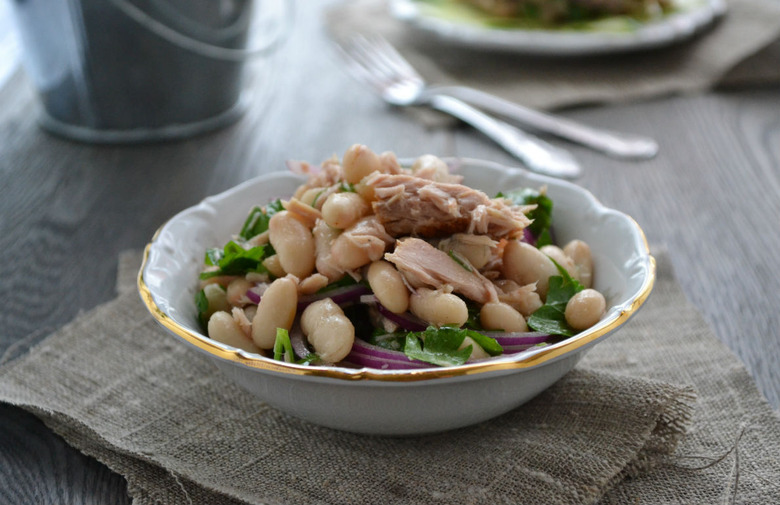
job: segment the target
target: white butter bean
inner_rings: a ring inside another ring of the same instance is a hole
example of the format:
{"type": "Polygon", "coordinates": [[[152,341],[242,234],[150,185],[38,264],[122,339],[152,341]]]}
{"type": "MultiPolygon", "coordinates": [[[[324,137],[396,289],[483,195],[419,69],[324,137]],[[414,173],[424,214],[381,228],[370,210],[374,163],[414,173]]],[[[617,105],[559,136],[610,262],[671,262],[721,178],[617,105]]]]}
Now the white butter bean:
{"type": "Polygon", "coordinates": [[[575,277],[586,288],[592,288],[593,266],[592,256],[590,248],[587,243],[580,240],[575,239],[566,244],[562,251],[571,259],[574,264],[576,273],[575,277]]]}
{"type": "Polygon", "coordinates": [[[282,211],[273,215],[269,222],[269,237],[272,245],[276,251],[283,270],[300,278],[304,278],[313,272],[315,265],[315,245],[311,230],[287,211],[282,211]]]}
{"type": "Polygon", "coordinates": [[[286,273],[282,267],[278,253],[263,260],[262,265],[268,270],[270,274],[277,278],[286,276],[286,273]]]}
{"type": "MultiPolygon", "coordinates": [[[[208,285],[216,284],[225,288],[233,280],[239,276],[232,275],[217,275],[204,280],[200,280],[200,289],[204,289],[208,285]]],[[[210,272],[215,271],[220,268],[213,266],[205,269],[204,268],[204,272],[210,272]]]]}
{"type": "Polygon", "coordinates": [[[331,249],[331,256],[336,262],[339,268],[343,271],[357,269],[371,262],[369,255],[369,251],[365,248],[360,246],[343,234],[341,234],[333,241],[331,249]]]}
{"type": "Polygon", "coordinates": [[[390,263],[383,260],[372,262],[367,272],[366,277],[374,294],[382,305],[392,312],[398,314],[408,311],[410,295],[401,275],[395,267],[390,263]]]}
{"type": "Polygon", "coordinates": [[[521,285],[536,283],[536,289],[542,299],[546,299],[549,277],[560,274],[549,257],[532,245],[516,240],[510,240],[504,249],[502,270],[505,277],[521,285]]]}
{"type": "Polygon", "coordinates": [[[459,350],[463,349],[471,345],[472,349],[471,353],[469,357],[470,360],[476,360],[489,358],[490,356],[485,350],[470,337],[467,336],[459,347],[459,350]]]}
{"type": "Polygon", "coordinates": [[[379,155],[380,165],[380,170],[382,173],[395,174],[400,174],[402,170],[397,158],[394,152],[390,151],[385,151],[379,155]]]}
{"type": "Polygon", "coordinates": [[[351,322],[345,315],[341,308],[329,298],[325,298],[309,305],[303,312],[301,316],[301,328],[320,359],[328,363],[333,363],[343,360],[349,353],[355,340],[355,329],[351,322]]]}
{"type": "Polygon", "coordinates": [[[310,206],[315,207],[314,202],[326,189],[322,187],[314,187],[306,190],[301,194],[299,199],[303,203],[310,206]]]}
{"type": "Polygon", "coordinates": [[[576,278],[576,271],[574,263],[564,252],[562,249],[554,245],[547,245],[540,248],[540,251],[545,254],[557,263],[568,272],[570,276],[576,278]]]}
{"type": "MultiPolygon", "coordinates": [[[[251,319],[247,315],[244,309],[237,307],[233,307],[231,312],[233,317],[234,321],[238,326],[244,334],[247,339],[251,341],[251,319]]],[[[256,305],[251,305],[252,308],[256,310],[256,305]]]]}
{"type": "Polygon", "coordinates": [[[468,318],[468,311],[466,303],[460,298],[453,294],[436,291],[425,288],[419,288],[410,296],[410,309],[412,313],[425,321],[437,326],[450,325],[462,326],[468,318]]]}
{"type": "Polygon", "coordinates": [[[411,167],[411,170],[414,175],[427,179],[439,182],[449,182],[450,178],[449,169],[446,163],[435,155],[427,154],[419,157],[414,161],[411,167]]]}
{"type": "Polygon", "coordinates": [[[342,160],[342,166],[345,180],[351,184],[355,184],[371,173],[381,169],[380,157],[365,145],[355,144],[348,149],[345,153],[342,160]]]}
{"type": "Polygon", "coordinates": [[[213,284],[208,284],[202,288],[208,302],[208,308],[207,315],[210,315],[217,311],[226,311],[230,310],[230,304],[228,303],[226,290],[220,285],[215,283],[213,284]]]}
{"type": "Polygon", "coordinates": [[[507,279],[500,279],[494,282],[496,286],[500,289],[499,296],[499,301],[506,303],[519,312],[525,317],[529,317],[534,312],[540,308],[543,304],[534,284],[520,286],[514,281],[507,279]]]}
{"type": "Polygon", "coordinates": [[[269,240],[269,234],[267,230],[257,235],[256,235],[248,240],[247,243],[253,247],[255,247],[267,244],[269,240]]]}
{"type": "Polygon", "coordinates": [[[273,349],[276,337],[276,328],[283,328],[289,331],[292,326],[296,312],[298,299],[296,282],[288,277],[284,277],[275,280],[265,291],[262,296],[255,315],[252,321],[252,338],[257,346],[263,349],[273,349]]]}
{"type": "Polygon", "coordinates": [[[299,294],[304,295],[312,294],[325,287],[329,282],[328,277],[319,273],[315,273],[310,276],[301,280],[298,286],[299,294]]]}
{"type": "Polygon", "coordinates": [[[370,208],[366,201],[357,193],[347,192],[342,192],[330,195],[322,206],[322,217],[329,226],[339,229],[345,229],[351,226],[361,218],[369,213],[370,208]]]}
{"type": "Polygon", "coordinates": [[[333,243],[339,235],[340,231],[330,227],[322,220],[318,220],[312,231],[315,242],[315,248],[316,256],[315,263],[316,269],[320,274],[324,275],[332,282],[342,277],[344,272],[338,265],[332,255],[331,247],[333,243]]]}
{"type": "Polygon", "coordinates": [[[605,312],[606,306],[606,302],[604,296],[596,290],[590,289],[584,289],[573,296],[567,304],[565,311],[565,318],[568,324],[573,328],[577,330],[583,330],[589,328],[598,322],[605,312]]]}
{"type": "Polygon", "coordinates": [[[483,305],[480,311],[480,321],[483,327],[490,330],[502,330],[506,332],[527,332],[528,328],[524,317],[516,310],[506,303],[498,302],[490,302],[483,305]]]}
{"type": "Polygon", "coordinates": [[[226,291],[227,300],[230,305],[238,307],[243,306],[249,303],[249,299],[245,296],[247,291],[252,285],[249,281],[244,278],[237,278],[230,282],[226,291]]]}
{"type": "Polygon", "coordinates": [[[367,202],[372,202],[376,201],[375,186],[366,184],[364,180],[360,182],[355,184],[354,188],[357,194],[358,194],[367,202]]]}
{"type": "Polygon", "coordinates": [[[458,233],[440,241],[438,245],[439,249],[446,252],[452,251],[464,257],[475,269],[480,270],[493,258],[493,250],[498,243],[485,235],[462,234],[458,233]]]}
{"type": "Polygon", "coordinates": [[[208,333],[209,337],[222,343],[257,354],[262,351],[248,338],[234,319],[232,315],[224,311],[218,311],[211,316],[208,322],[208,333]]]}

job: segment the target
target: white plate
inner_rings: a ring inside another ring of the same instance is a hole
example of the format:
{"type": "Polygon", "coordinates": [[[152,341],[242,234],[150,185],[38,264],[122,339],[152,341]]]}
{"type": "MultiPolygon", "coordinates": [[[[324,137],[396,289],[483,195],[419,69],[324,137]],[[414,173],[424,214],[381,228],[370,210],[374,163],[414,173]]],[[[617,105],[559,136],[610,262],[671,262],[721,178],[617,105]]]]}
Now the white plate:
{"type": "Polygon", "coordinates": [[[448,16],[437,6],[424,0],[391,0],[390,11],[396,17],[407,22],[413,27],[452,43],[480,49],[496,50],[533,55],[562,56],[594,55],[626,52],[661,47],[688,39],[712,23],[727,11],[725,0],[676,0],[677,10],[646,22],[631,21],[624,17],[616,17],[587,23],[587,29],[503,29],[487,27],[463,18],[448,16]]]}
{"type": "Polygon", "coordinates": [[[585,351],[622,327],[648,297],[654,283],[654,262],[640,227],[627,215],[604,207],[588,191],[571,183],[488,162],[462,159],[452,160],[469,185],[491,194],[510,188],[546,186],[554,204],[553,215],[556,237],[562,244],[576,237],[590,243],[595,267],[594,287],[606,295],[609,310],[597,325],[570,338],[546,347],[461,366],[407,370],[350,369],[341,367],[307,366],[277,361],[210,340],[199,328],[194,300],[205,249],[224,244],[245,220],[247,209],[293,193],[302,180],[291,173],[277,172],[246,182],[179,213],[162,226],[147,248],[139,279],[139,291],[151,314],[177,339],[206,356],[231,379],[262,400],[290,414],[321,425],[353,432],[387,435],[410,435],[448,430],[484,421],[517,407],[537,395],[573,368],[585,351]]]}

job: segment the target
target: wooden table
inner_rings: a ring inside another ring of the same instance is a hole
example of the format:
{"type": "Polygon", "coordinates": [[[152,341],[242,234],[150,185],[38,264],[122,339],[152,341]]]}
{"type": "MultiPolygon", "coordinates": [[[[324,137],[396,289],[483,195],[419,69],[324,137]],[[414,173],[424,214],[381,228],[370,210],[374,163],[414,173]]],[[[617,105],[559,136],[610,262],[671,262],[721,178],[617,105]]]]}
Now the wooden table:
{"type": "MultiPolygon", "coordinates": [[[[114,295],[117,255],[123,250],[143,247],[161,223],[179,210],[256,175],[282,169],[288,157],[319,162],[357,142],[408,157],[424,153],[489,159],[511,165],[518,164],[500,149],[467,127],[428,130],[403,112],[389,108],[340,70],[338,60],[328,51],[316,8],[299,9],[295,32],[276,59],[257,71],[273,76],[272,85],[257,90],[253,106],[238,124],[220,131],[181,142],[133,146],[92,146],[59,139],[40,130],[36,123],[36,98],[26,77],[19,71],[0,91],[0,244],[5,259],[0,266],[0,296],[5,306],[0,315],[0,352],[11,351],[26,337],[39,338],[114,295]]],[[[615,160],[569,145],[587,169],[579,182],[607,205],[631,214],[643,228],[651,245],[667,247],[685,292],[713,328],[718,337],[740,357],[773,407],[780,406],[780,297],[776,294],[780,270],[780,88],[655,99],[645,103],[571,110],[563,114],[594,125],[654,136],[663,148],[653,161],[635,163],[615,160]]],[[[0,408],[0,504],[129,503],[124,480],[99,463],[70,448],[29,413],[4,404],[0,408]]]]}

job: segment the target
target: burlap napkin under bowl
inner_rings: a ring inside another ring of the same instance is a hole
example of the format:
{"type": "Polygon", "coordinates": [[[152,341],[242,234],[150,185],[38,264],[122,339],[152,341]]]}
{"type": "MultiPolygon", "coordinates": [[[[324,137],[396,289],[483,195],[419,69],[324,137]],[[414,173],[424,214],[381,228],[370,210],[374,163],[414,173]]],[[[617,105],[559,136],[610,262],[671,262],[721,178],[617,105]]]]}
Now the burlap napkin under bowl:
{"type": "Polygon", "coordinates": [[[737,498],[739,503],[773,503],[780,495],[773,483],[780,470],[780,420],[760,397],[739,361],[715,340],[698,314],[685,301],[663,253],[657,253],[659,276],[653,296],[627,327],[595,348],[581,366],[531,402],[493,421],[434,436],[403,438],[366,437],[325,429],[295,419],[266,406],[224,379],[212,365],[160,329],[145,312],[132,283],[139,256],[125,256],[120,271],[119,297],[83,315],[26,353],[0,366],[0,399],[33,411],[68,442],[126,477],[135,504],[286,504],[577,503],[709,503],[731,494],[735,482],[730,461],[738,455],[743,463],[737,498]],[[690,432],[679,442],[691,420],[693,392],[688,383],[702,392],[690,432]]]}
{"type": "Polygon", "coordinates": [[[329,11],[326,17],[326,26],[333,38],[342,39],[357,33],[378,33],[387,38],[417,69],[430,83],[472,86],[524,105],[541,108],[553,108],[591,103],[614,103],[676,93],[701,91],[720,84],[741,85],[780,82],[780,44],[771,44],[780,38],[780,0],[728,0],[728,11],[724,18],[696,37],[661,49],[595,57],[529,57],[479,50],[472,51],[424,36],[389,15],[385,0],[356,0],[342,3],[329,11]]]}

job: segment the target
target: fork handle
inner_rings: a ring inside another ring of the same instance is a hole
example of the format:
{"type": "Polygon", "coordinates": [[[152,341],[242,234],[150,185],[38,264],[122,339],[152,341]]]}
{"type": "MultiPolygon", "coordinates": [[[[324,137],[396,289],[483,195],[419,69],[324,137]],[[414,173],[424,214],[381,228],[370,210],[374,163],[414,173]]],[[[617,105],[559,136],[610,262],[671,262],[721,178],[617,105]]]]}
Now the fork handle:
{"type": "Polygon", "coordinates": [[[451,96],[497,115],[514,120],[523,125],[545,133],[551,134],[618,158],[631,159],[649,159],[657,154],[659,147],[656,141],[647,137],[599,129],[523,106],[476,89],[462,86],[430,87],[431,93],[451,96]]]}
{"type": "Polygon", "coordinates": [[[442,95],[432,95],[429,100],[430,105],[437,110],[447,113],[469,124],[493,140],[511,154],[522,161],[530,170],[552,176],[567,178],[574,178],[580,175],[581,169],[578,163],[569,152],[556,147],[509,124],[491,117],[458,99],[442,95]]]}

